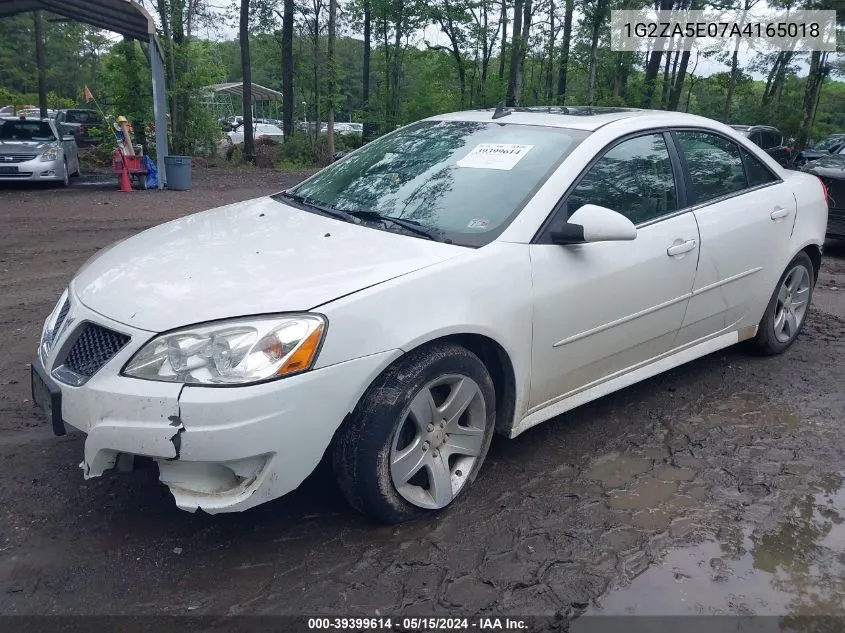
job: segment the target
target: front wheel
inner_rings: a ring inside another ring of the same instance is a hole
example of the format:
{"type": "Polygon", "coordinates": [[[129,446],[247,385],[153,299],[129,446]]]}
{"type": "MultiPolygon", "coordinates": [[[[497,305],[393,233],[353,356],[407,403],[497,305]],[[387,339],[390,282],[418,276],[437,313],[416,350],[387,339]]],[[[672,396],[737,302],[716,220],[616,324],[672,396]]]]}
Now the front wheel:
{"type": "Polygon", "coordinates": [[[478,357],[464,348],[453,344],[443,343],[425,347],[410,353],[387,370],[370,388],[340,430],[333,451],[334,468],[340,487],[353,507],[372,518],[385,523],[398,523],[448,507],[474,480],[488,451],[494,430],[496,406],[494,386],[486,367],[478,357]]]}
{"type": "Polygon", "coordinates": [[[757,335],[752,341],[759,352],[772,355],[784,352],[793,344],[803,326],[811,302],[814,284],[814,267],[808,255],[802,251],[793,259],[780,279],[759,325],[757,335]]]}

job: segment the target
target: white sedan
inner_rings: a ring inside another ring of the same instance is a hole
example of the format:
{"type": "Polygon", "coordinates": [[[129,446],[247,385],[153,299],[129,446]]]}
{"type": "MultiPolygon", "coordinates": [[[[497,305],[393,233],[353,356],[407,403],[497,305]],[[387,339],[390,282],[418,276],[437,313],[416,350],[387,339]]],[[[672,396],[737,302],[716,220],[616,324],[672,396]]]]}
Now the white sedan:
{"type": "MultiPolygon", "coordinates": [[[[256,140],[263,138],[268,138],[281,143],[283,139],[283,130],[275,125],[267,123],[258,122],[253,125],[253,138],[256,140]]],[[[240,145],[244,143],[245,132],[243,122],[233,130],[227,133],[227,143],[229,147],[240,145]]]]}
{"type": "Polygon", "coordinates": [[[407,126],[363,147],[290,190],[186,217],[143,232],[95,255],[76,275],[46,321],[32,373],[33,399],[46,410],[57,435],[70,426],[86,434],[82,467],[85,478],[132,466],[135,455],[152,458],[180,508],[214,513],[244,510],[293,491],[329,452],[340,487],[355,508],[382,522],[400,522],[451,505],[477,476],[495,431],[511,438],[565,411],[706,354],[745,340],[766,354],[781,353],[794,343],[806,317],[819,267],[827,217],[826,192],[817,177],[783,169],[759,148],[723,124],[687,114],[619,109],[555,108],[476,111],[439,116],[407,126]]]}

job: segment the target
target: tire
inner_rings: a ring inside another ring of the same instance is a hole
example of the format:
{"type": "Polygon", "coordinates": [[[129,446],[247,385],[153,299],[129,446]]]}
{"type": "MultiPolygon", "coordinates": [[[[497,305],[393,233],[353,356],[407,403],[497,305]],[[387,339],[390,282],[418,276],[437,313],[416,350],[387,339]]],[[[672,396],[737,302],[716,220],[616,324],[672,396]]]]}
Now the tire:
{"type": "Polygon", "coordinates": [[[389,524],[404,522],[426,514],[435,513],[452,504],[473,482],[489,449],[495,425],[496,410],[494,386],[486,367],[476,355],[455,344],[437,343],[412,351],[386,370],[367,391],[355,409],[347,418],[336,436],[332,452],[334,470],[339,485],[351,505],[360,512],[377,521],[389,524]]]}
{"type": "Polygon", "coordinates": [[[762,354],[773,355],[785,352],[794,342],[803,327],[811,303],[815,279],[814,267],[808,255],[802,251],[792,260],[779,280],[760,323],[756,337],[752,341],[753,347],[762,354]]]}

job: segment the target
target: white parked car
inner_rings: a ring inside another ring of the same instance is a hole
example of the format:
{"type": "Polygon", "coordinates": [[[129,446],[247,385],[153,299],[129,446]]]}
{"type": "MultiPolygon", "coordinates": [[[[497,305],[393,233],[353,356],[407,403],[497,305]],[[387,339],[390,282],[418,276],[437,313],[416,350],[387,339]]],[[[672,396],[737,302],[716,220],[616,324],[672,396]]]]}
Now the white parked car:
{"type": "MultiPolygon", "coordinates": [[[[363,134],[363,123],[341,122],[334,122],[334,132],[339,135],[360,136],[363,134]]],[[[328,123],[321,123],[321,134],[328,134],[328,123]]]]}
{"type": "Polygon", "coordinates": [[[807,314],[820,263],[827,216],[826,193],[817,177],[783,169],[762,150],[723,124],[688,114],[617,109],[469,111],[434,117],[375,140],[287,191],[186,217],[143,232],[96,254],[77,274],[46,320],[32,374],[34,400],[47,411],[58,435],[70,426],[87,434],[82,467],[86,478],[131,465],[134,455],[152,458],[180,508],[214,513],[245,510],[294,490],[329,451],[340,486],[353,506],[380,521],[398,522],[451,505],[479,473],[494,432],[510,437],[586,402],[742,340],[769,354],[783,352],[794,342],[807,314]]]}
{"type": "MultiPolygon", "coordinates": [[[[253,125],[253,138],[257,140],[263,137],[267,137],[279,142],[283,141],[283,133],[282,129],[269,123],[258,122],[253,125]]],[[[245,132],[243,123],[241,123],[234,130],[227,132],[226,136],[229,147],[240,145],[244,143],[245,132]]]]}

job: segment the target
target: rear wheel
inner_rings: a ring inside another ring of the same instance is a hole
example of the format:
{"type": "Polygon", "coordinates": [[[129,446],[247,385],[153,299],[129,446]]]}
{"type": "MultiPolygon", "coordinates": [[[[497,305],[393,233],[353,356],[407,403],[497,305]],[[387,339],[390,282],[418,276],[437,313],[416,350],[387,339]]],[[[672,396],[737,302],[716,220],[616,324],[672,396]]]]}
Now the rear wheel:
{"type": "Polygon", "coordinates": [[[802,328],[811,302],[814,284],[814,270],[812,262],[807,254],[802,252],[793,259],[780,279],[772,296],[758,328],[758,332],[753,342],[758,351],[767,354],[778,354],[787,350],[794,342],[802,328]]]}
{"type": "Polygon", "coordinates": [[[495,391],[488,371],[479,358],[464,348],[451,344],[437,344],[412,352],[386,371],[367,392],[339,432],[333,455],[334,469],[340,486],[352,506],[372,518],[387,523],[396,523],[441,510],[450,505],[474,480],[488,451],[495,425],[495,391]]]}

